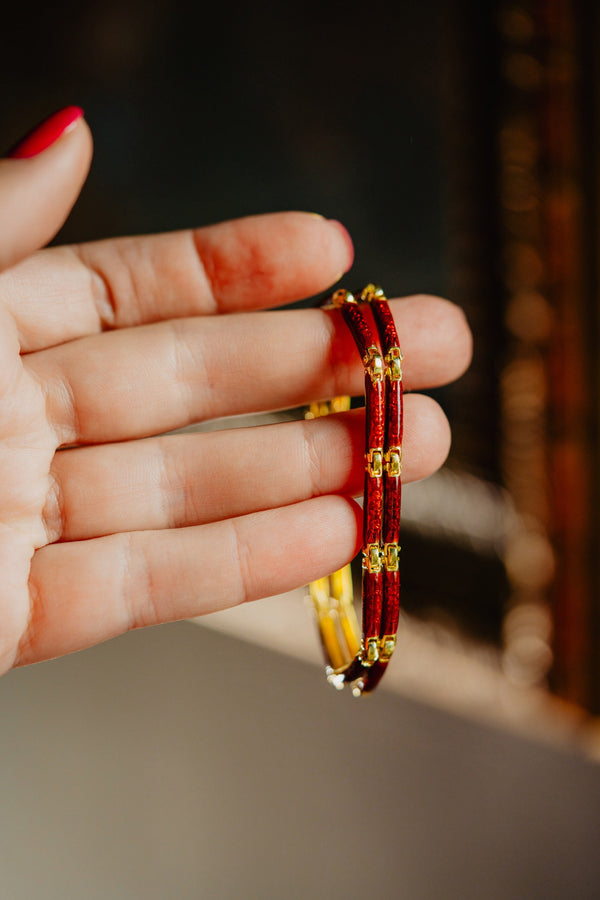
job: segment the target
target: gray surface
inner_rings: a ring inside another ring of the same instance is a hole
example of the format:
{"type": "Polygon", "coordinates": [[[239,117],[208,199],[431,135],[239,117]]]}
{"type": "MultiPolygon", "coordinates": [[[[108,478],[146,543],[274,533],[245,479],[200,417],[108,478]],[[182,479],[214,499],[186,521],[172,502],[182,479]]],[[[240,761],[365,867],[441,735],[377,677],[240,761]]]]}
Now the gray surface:
{"type": "Polygon", "coordinates": [[[11,673],[0,681],[1,745],[0,896],[2,900],[123,898],[244,898],[406,898],[410,900],[588,898],[600,896],[597,838],[600,824],[600,769],[585,761],[383,693],[358,702],[330,690],[314,668],[184,623],[140,632],[62,660],[11,673]]]}

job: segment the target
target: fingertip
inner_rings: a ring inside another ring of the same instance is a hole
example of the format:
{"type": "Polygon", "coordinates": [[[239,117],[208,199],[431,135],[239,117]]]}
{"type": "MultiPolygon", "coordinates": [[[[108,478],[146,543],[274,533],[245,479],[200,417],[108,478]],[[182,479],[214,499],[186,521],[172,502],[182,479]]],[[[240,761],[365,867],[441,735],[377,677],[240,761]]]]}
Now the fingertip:
{"type": "Polygon", "coordinates": [[[472,334],[464,312],[460,306],[448,300],[434,295],[423,294],[390,301],[395,317],[399,316],[398,327],[402,348],[405,358],[405,388],[409,390],[425,387],[434,387],[451,382],[463,375],[471,363],[473,344],[472,334]],[[428,352],[424,355],[423,348],[428,348],[428,352]]]}
{"type": "Polygon", "coordinates": [[[312,265],[316,263],[315,276],[318,272],[319,285],[316,290],[310,291],[314,293],[326,289],[337,282],[343,275],[351,269],[354,261],[354,247],[352,239],[347,229],[339,220],[326,218],[318,213],[311,212],[283,213],[284,216],[297,217],[298,236],[302,238],[310,252],[312,265]],[[310,222],[310,228],[306,229],[307,222],[310,222]]]}
{"type": "Polygon", "coordinates": [[[303,571],[298,580],[313,580],[330,572],[337,571],[353,559],[359,551],[362,544],[362,526],[363,512],[361,507],[355,499],[349,496],[329,494],[296,504],[295,513],[298,529],[297,540],[307,551],[298,558],[298,574],[303,571]]]}
{"type": "Polygon", "coordinates": [[[59,202],[66,207],[63,221],[75,202],[88,175],[93,155],[93,140],[90,128],[85,119],[82,117],[74,122],[73,127],[66,130],[63,135],[43,152],[24,161],[31,167],[31,178],[36,177],[35,170],[39,169],[39,178],[48,179],[51,170],[55,190],[55,207],[57,211],[59,202]]]}
{"type": "Polygon", "coordinates": [[[93,153],[93,139],[91,129],[86,119],[83,117],[76,122],[72,133],[76,134],[81,147],[86,151],[90,159],[93,153]]]}
{"type": "Polygon", "coordinates": [[[457,365],[463,366],[457,373],[455,377],[460,377],[469,367],[472,361],[473,349],[473,335],[465,312],[463,308],[457,304],[449,300],[445,300],[448,312],[448,316],[449,328],[454,339],[456,350],[457,365]]]}
{"type": "Polygon", "coordinates": [[[405,419],[403,449],[403,480],[408,483],[427,478],[443,466],[450,452],[452,438],[450,425],[444,412],[437,402],[427,395],[412,394],[405,397],[405,419]]]}
{"type": "MultiPolygon", "coordinates": [[[[93,149],[91,132],[83,117],[71,112],[71,123],[60,130],[61,121],[53,130],[61,133],[48,144],[48,132],[38,140],[36,153],[26,137],[23,143],[26,151],[20,156],[18,149],[10,157],[0,160],[0,269],[7,268],[40,248],[53,238],[63,224],[78,197],[89,170],[93,149]]],[[[63,127],[69,120],[68,115],[62,122],[63,127]]],[[[39,133],[39,128],[31,134],[39,133]]]]}
{"type": "Polygon", "coordinates": [[[354,260],[354,247],[352,239],[347,229],[339,220],[333,219],[328,219],[327,224],[337,232],[338,237],[340,237],[343,245],[343,252],[340,257],[341,261],[341,267],[338,275],[333,281],[337,281],[352,267],[354,260]]]}

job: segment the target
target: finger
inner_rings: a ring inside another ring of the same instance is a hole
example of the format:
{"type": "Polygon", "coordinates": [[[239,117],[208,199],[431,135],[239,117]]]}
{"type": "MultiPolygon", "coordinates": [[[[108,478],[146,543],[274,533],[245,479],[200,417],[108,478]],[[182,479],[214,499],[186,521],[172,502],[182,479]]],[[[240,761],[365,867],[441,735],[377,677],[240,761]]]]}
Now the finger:
{"type": "Polygon", "coordinates": [[[293,589],[345,564],[357,552],[360,510],[348,499],[330,496],[214,524],[166,531],[139,532],[109,536],[89,541],[54,544],[37,551],[32,562],[30,585],[32,601],[30,624],[21,642],[17,666],[81,649],[134,628],[199,615],[293,589]]]}
{"type": "Polygon", "coordinates": [[[0,293],[16,318],[23,350],[29,352],[100,331],[201,314],[278,306],[325,291],[352,265],[352,242],[343,226],[313,214],[290,212],[250,217],[203,228],[159,235],[118,239],[47,249],[0,278],[0,293]]]}
{"type": "MultiPolygon", "coordinates": [[[[360,395],[364,389],[364,370],[351,338],[338,312],[308,309],[176,321],[87,338],[27,357],[27,365],[46,388],[48,414],[61,444],[98,443],[133,438],[172,430],[196,421],[230,415],[300,406],[312,400],[341,394],[360,395]]],[[[422,389],[442,384],[459,376],[470,362],[471,335],[462,312],[455,305],[431,296],[392,302],[404,352],[404,376],[406,389],[422,389]]]]}
{"type": "MultiPolygon", "coordinates": [[[[355,497],[362,491],[364,476],[364,409],[346,414],[203,434],[168,436],[144,441],[68,450],[57,454],[52,467],[53,487],[44,515],[48,540],[81,540],[118,532],[191,526],[295,503],[332,492],[355,497]]],[[[443,464],[450,446],[449,424],[437,403],[423,395],[406,397],[403,451],[403,481],[408,482],[427,477],[443,464]]]]}
{"type": "MultiPolygon", "coordinates": [[[[29,152],[38,151],[35,155],[24,158],[12,158],[0,160],[0,269],[6,269],[43,246],[56,234],[68,215],[78,196],[89,169],[92,152],[92,141],[90,131],[80,114],[74,119],[76,108],[69,108],[48,119],[29,139],[29,152]],[[43,151],[44,142],[32,143],[32,137],[45,135],[46,141],[55,138],[43,151]]],[[[19,305],[18,286],[15,285],[14,303],[19,305]]],[[[4,299],[4,284],[3,280],[0,295],[4,299]]]]}

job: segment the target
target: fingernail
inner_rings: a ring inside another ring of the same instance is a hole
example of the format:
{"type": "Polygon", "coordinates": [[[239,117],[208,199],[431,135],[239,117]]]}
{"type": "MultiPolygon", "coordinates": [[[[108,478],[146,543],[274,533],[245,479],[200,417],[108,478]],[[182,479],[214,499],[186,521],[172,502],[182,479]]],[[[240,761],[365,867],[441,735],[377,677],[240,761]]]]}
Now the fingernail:
{"type": "Polygon", "coordinates": [[[59,139],[74,128],[79,120],[83,117],[83,110],[76,106],[68,106],[54,113],[33,129],[8,152],[7,157],[17,159],[29,158],[37,155],[47,149],[59,139]]]}

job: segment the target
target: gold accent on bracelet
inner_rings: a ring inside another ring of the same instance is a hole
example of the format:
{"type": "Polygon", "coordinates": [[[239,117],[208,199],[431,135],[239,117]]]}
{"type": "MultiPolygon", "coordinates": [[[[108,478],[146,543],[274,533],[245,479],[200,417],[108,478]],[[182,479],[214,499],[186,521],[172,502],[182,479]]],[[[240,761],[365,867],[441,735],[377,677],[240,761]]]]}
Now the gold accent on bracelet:
{"type": "Polygon", "coordinates": [[[403,359],[402,353],[399,347],[392,347],[386,355],[385,360],[386,368],[385,373],[391,382],[402,381],[402,368],[401,364],[403,359]]]}
{"type": "Polygon", "coordinates": [[[363,556],[362,567],[370,573],[377,573],[381,572],[382,560],[382,556],[381,549],[378,543],[367,544],[363,549],[363,556]]]}
{"type": "Polygon", "coordinates": [[[384,457],[384,467],[387,474],[391,477],[396,477],[400,476],[402,467],[402,449],[400,445],[396,447],[390,447],[384,457]]]}
{"type": "Polygon", "coordinates": [[[386,299],[383,289],[380,286],[370,283],[361,291],[360,298],[361,302],[370,302],[375,299],[386,299]]]}
{"type": "Polygon", "coordinates": [[[361,646],[361,651],[360,658],[363,666],[370,667],[379,660],[379,639],[375,637],[367,638],[366,645],[361,646]]]}
{"type": "Polygon", "coordinates": [[[339,289],[334,292],[331,298],[331,302],[334,307],[339,308],[347,303],[355,303],[357,302],[352,292],[344,289],[339,289]]]}
{"type": "Polygon", "coordinates": [[[383,474],[383,465],[384,457],[382,448],[371,448],[365,455],[365,469],[371,477],[380,478],[383,474]]]}
{"type": "Polygon", "coordinates": [[[385,543],[383,550],[383,560],[386,571],[391,572],[399,571],[399,557],[400,547],[397,542],[385,543]]]}
{"type": "Polygon", "coordinates": [[[397,639],[396,635],[392,634],[393,635],[385,635],[379,639],[379,660],[382,662],[388,662],[395,650],[397,639]]]}
{"type": "Polygon", "coordinates": [[[373,383],[374,384],[383,380],[384,374],[383,358],[378,348],[372,345],[373,346],[368,347],[365,355],[363,358],[363,362],[366,370],[370,376],[373,383]]]}

